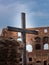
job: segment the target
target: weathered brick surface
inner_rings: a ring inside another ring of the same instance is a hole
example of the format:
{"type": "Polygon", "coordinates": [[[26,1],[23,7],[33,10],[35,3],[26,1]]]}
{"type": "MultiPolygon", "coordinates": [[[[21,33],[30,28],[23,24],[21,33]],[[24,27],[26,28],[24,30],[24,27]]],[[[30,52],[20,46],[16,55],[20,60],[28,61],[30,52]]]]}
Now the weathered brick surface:
{"type": "Polygon", "coordinates": [[[27,44],[30,44],[31,44],[33,48],[32,52],[28,53],[30,52],[27,52],[27,64],[29,65],[33,64],[31,65],[48,65],[49,63],[49,27],[40,27],[36,28],[28,28],[31,30],[36,30],[40,33],[38,35],[28,34],[26,36],[27,41],[26,39],[27,44]],[[44,44],[48,44],[48,49],[44,49],[44,44]],[[29,58],[32,58],[32,61],[29,61],[29,58]],[[38,45],[37,46],[36,48],[36,43],[37,44],[40,44],[38,45]],[[43,31],[46,29],[46,32],[43,31]],[[28,43],[28,42],[29,42],[30,43],[28,43]],[[39,47],[40,47],[40,48],[39,49],[39,47]],[[37,48],[38,48],[38,49],[37,50],[37,48]]]}
{"type": "MultiPolygon", "coordinates": [[[[39,33],[38,35],[34,35],[34,34],[26,34],[26,44],[31,44],[33,48],[32,52],[28,52],[27,50],[26,53],[27,54],[26,59],[27,59],[27,65],[49,65],[49,27],[38,27],[38,28],[29,28],[30,30],[37,30],[39,33]],[[46,44],[47,43],[48,44],[48,49],[47,50],[44,50],[44,44],[46,44]],[[44,29],[47,29],[47,32],[45,34],[44,29]],[[30,60],[29,59],[30,58],[30,60]],[[38,45],[37,45],[38,44],[38,45]],[[37,47],[36,47],[37,46],[37,47]]],[[[21,53],[20,53],[20,56],[19,56],[18,61],[20,57],[20,61],[19,61],[20,62],[20,65],[22,65],[22,56],[21,53]]],[[[12,36],[14,37],[16,34],[15,35],[13,34],[11,35],[11,38],[12,36]],[[14,36],[13,35],[14,35],[14,36]]],[[[10,35],[6,37],[10,37],[10,35]]],[[[22,48],[22,45],[21,45],[21,48],[22,48]]],[[[17,50],[19,46],[17,47],[17,50]]],[[[20,52],[20,51],[17,51],[17,52],[20,52]]],[[[21,52],[22,52],[22,49],[21,52]]],[[[18,57],[18,55],[17,56],[18,57]]],[[[18,37],[18,36],[17,36],[18,37]]],[[[19,48],[20,49],[20,48],[19,48]]]]}
{"type": "Polygon", "coordinates": [[[23,46],[22,42],[18,42],[15,40],[7,38],[0,38],[0,65],[19,65],[19,61],[21,57],[23,46]],[[21,46],[22,44],[22,48],[21,46]],[[20,46],[20,44],[21,44],[21,45],[20,46]]]}
{"type": "Polygon", "coordinates": [[[18,36],[17,32],[9,31],[5,28],[3,28],[1,35],[1,36],[5,37],[14,38],[12,37],[17,38],[18,36]]]}

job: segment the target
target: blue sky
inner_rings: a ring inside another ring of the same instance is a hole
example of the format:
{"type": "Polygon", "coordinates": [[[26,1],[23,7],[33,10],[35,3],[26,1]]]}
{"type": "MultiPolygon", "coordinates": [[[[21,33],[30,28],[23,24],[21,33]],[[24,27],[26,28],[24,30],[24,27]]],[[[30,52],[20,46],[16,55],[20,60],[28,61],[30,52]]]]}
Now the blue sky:
{"type": "Polygon", "coordinates": [[[0,0],[0,31],[3,27],[12,26],[17,27],[21,27],[21,12],[25,12],[26,14],[26,27],[39,27],[43,26],[41,27],[45,26],[49,26],[49,0],[0,0]]]}

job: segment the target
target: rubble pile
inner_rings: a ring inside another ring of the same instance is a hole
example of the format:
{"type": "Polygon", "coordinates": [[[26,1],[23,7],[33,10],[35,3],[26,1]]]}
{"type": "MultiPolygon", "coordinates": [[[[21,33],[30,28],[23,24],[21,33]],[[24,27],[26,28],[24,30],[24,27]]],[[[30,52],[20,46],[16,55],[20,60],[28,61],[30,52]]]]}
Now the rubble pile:
{"type": "Polygon", "coordinates": [[[19,41],[19,42],[13,39],[5,38],[0,38],[0,65],[19,65],[19,61],[22,54],[23,47],[24,47],[22,42],[19,41]]]}

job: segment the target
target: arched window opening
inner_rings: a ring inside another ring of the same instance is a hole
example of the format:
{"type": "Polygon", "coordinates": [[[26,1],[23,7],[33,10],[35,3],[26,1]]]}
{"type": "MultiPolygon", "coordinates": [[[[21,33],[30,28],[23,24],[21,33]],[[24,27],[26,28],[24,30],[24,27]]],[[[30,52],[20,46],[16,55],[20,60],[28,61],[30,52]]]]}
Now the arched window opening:
{"type": "Polygon", "coordinates": [[[30,56],[29,61],[32,61],[32,58],[30,56]]]}
{"type": "Polygon", "coordinates": [[[45,43],[44,46],[44,50],[48,50],[48,43],[45,43]]]}
{"type": "Polygon", "coordinates": [[[49,31],[46,29],[44,29],[44,33],[47,33],[49,31]]]}
{"type": "Polygon", "coordinates": [[[36,37],[35,40],[36,42],[40,42],[41,40],[41,38],[40,37],[36,37]]]}
{"type": "Polygon", "coordinates": [[[36,61],[36,65],[41,65],[41,61],[36,61]]]}
{"type": "Polygon", "coordinates": [[[26,49],[28,52],[32,52],[33,48],[32,45],[28,44],[27,46],[26,44],[26,49]]]}
{"type": "Polygon", "coordinates": [[[36,63],[40,63],[42,61],[36,61],[36,63]]]}
{"type": "Polygon", "coordinates": [[[35,47],[36,50],[40,50],[41,49],[41,45],[40,44],[36,44],[35,47]]]}
{"type": "Polygon", "coordinates": [[[20,58],[20,62],[22,62],[22,58],[20,58]]]}
{"type": "Polygon", "coordinates": [[[17,38],[17,41],[22,41],[22,38],[17,38]]]}
{"type": "Polygon", "coordinates": [[[48,37],[46,35],[43,39],[43,43],[47,43],[48,41],[48,37]]]}
{"type": "Polygon", "coordinates": [[[22,33],[18,32],[18,37],[22,35],[20,34],[22,33]]]}
{"type": "Polygon", "coordinates": [[[44,65],[47,65],[47,61],[44,61],[44,65]]]}

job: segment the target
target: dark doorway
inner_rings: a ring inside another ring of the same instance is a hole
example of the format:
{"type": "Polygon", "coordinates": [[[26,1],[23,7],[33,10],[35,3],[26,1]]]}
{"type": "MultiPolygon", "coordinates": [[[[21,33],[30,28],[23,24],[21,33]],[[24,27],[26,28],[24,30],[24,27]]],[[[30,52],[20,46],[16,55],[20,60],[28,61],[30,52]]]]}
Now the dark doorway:
{"type": "Polygon", "coordinates": [[[44,61],[44,65],[47,65],[47,61],[44,61]]]}

